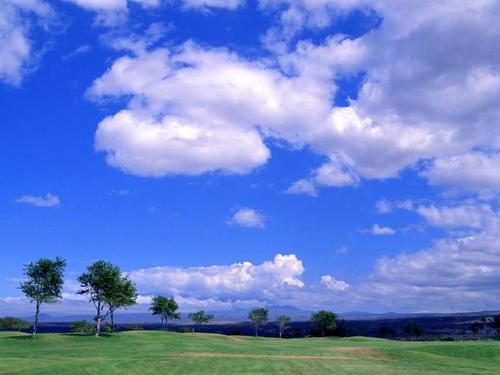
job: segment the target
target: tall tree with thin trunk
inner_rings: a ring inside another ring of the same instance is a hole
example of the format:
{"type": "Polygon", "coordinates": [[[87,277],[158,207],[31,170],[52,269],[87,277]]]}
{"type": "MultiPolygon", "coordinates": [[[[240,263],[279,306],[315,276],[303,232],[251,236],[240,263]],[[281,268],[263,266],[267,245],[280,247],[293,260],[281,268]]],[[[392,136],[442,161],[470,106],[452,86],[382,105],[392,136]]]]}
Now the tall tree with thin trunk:
{"type": "Polygon", "coordinates": [[[132,306],[136,304],[137,296],[137,290],[135,284],[126,276],[118,278],[114,284],[109,286],[109,287],[105,294],[105,300],[108,305],[108,309],[111,323],[111,331],[114,332],[115,330],[115,322],[114,315],[115,311],[121,308],[126,308],[132,306]]]}
{"type": "Polygon", "coordinates": [[[289,328],[289,323],[291,322],[291,318],[289,316],[285,315],[278,315],[276,319],[276,324],[278,325],[279,331],[279,338],[282,338],[282,334],[283,334],[285,330],[289,328]]]}
{"type": "Polygon", "coordinates": [[[159,315],[161,319],[161,328],[163,328],[165,321],[165,326],[168,330],[168,319],[180,319],[180,314],[176,311],[178,310],[178,306],[174,298],[170,298],[163,296],[155,296],[152,301],[150,309],[153,315],[159,315]]]}
{"type": "Polygon", "coordinates": [[[188,316],[193,322],[194,324],[192,329],[192,333],[194,334],[195,328],[195,326],[200,325],[202,325],[210,322],[214,318],[213,314],[207,314],[202,310],[199,311],[194,313],[190,313],[188,316]]]}
{"type": "Polygon", "coordinates": [[[102,322],[110,312],[107,303],[106,297],[112,294],[111,292],[120,281],[121,275],[120,270],[109,262],[100,260],[87,267],[87,271],[78,277],[81,289],[77,293],[88,297],[89,301],[93,303],[96,310],[96,314],[95,319],[96,323],[95,332],[95,337],[99,336],[102,322]]]}
{"type": "Polygon", "coordinates": [[[265,324],[268,320],[268,309],[266,308],[255,308],[249,313],[248,318],[255,329],[255,335],[257,338],[258,334],[258,331],[260,326],[265,324]]]}
{"type": "Polygon", "coordinates": [[[27,298],[29,298],[30,302],[35,304],[35,316],[32,333],[33,337],[36,336],[38,327],[40,308],[43,303],[54,303],[60,301],[61,297],[62,289],[64,282],[64,271],[66,264],[65,259],[58,257],[54,260],[42,258],[25,266],[24,271],[27,280],[20,284],[20,288],[27,298]]]}

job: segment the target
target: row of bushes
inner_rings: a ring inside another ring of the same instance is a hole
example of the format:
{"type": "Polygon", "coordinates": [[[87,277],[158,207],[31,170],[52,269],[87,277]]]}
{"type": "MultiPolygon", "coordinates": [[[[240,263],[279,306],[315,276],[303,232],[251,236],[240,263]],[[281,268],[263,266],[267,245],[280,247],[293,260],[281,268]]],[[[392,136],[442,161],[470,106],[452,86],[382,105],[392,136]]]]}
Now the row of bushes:
{"type": "Polygon", "coordinates": [[[0,330],[19,331],[30,328],[30,323],[22,319],[17,318],[13,317],[7,316],[8,317],[0,318],[0,330]]]}

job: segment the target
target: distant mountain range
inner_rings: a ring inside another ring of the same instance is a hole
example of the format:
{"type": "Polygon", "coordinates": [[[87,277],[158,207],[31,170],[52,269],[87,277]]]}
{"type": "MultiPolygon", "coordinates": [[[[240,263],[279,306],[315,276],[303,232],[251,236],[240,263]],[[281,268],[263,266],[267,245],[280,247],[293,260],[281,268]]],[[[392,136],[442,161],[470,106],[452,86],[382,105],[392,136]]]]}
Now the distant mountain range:
{"type": "MultiPolygon", "coordinates": [[[[443,317],[478,316],[485,315],[489,316],[499,314],[499,311],[485,311],[473,312],[451,313],[397,313],[393,312],[381,313],[370,313],[359,311],[338,313],[340,319],[349,320],[371,320],[412,318],[443,317]]],[[[283,305],[285,306],[268,306],[269,310],[269,320],[274,321],[277,315],[285,314],[291,317],[292,321],[308,321],[311,317],[312,311],[303,310],[292,306],[283,305]]],[[[216,311],[209,311],[214,317],[214,322],[239,322],[247,320],[249,309],[237,308],[236,309],[216,311]]],[[[136,313],[136,312],[120,311],[116,313],[116,320],[122,323],[130,324],[131,323],[158,323],[158,317],[145,312],[136,313]]],[[[87,314],[69,315],[61,314],[45,314],[41,313],[39,318],[41,322],[53,322],[66,323],[84,319],[89,320],[93,320],[93,314],[87,314]]],[[[184,323],[189,322],[188,312],[181,313],[181,320],[177,323],[184,323]]],[[[30,321],[35,317],[28,316],[23,318],[30,321]]]]}

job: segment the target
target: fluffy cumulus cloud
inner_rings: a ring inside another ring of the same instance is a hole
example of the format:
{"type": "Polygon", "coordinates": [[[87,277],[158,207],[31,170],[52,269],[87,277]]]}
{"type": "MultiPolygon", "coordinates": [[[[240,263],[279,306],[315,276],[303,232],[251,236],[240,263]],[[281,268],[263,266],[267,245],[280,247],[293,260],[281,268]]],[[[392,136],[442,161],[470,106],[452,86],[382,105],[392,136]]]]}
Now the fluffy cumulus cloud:
{"type": "Polygon", "coordinates": [[[383,258],[378,261],[375,272],[370,281],[360,287],[358,291],[366,299],[386,309],[392,308],[419,311],[423,308],[429,311],[475,311],[494,308],[500,300],[500,294],[497,287],[500,280],[500,257],[498,237],[498,228],[491,229],[472,236],[439,240],[431,248],[412,254],[402,254],[393,258],[383,258]]]}
{"type": "Polygon", "coordinates": [[[272,261],[267,261],[261,264],[255,265],[249,262],[244,262],[227,265],[185,268],[167,267],[157,267],[132,271],[128,274],[137,284],[138,288],[144,293],[167,292],[175,294],[201,298],[234,298],[238,299],[259,298],[270,299],[283,293],[288,289],[295,289],[305,287],[300,275],[305,271],[302,262],[294,254],[286,255],[277,254],[272,261]]]}
{"type": "Polygon", "coordinates": [[[8,84],[17,86],[21,83],[25,73],[34,68],[34,43],[32,39],[32,35],[35,29],[44,29],[52,16],[52,10],[48,4],[41,0],[2,0],[0,8],[0,81],[8,84]]]}
{"type": "Polygon", "coordinates": [[[265,216],[257,211],[253,209],[249,208],[241,208],[234,213],[232,217],[228,220],[228,224],[240,226],[250,228],[265,228],[265,216]]]}
{"type": "Polygon", "coordinates": [[[325,275],[321,277],[321,284],[325,286],[328,290],[340,291],[344,291],[348,289],[350,287],[349,284],[344,281],[340,280],[336,280],[333,276],[329,275],[325,275]]]}
{"type": "MultiPolygon", "coordinates": [[[[350,56],[355,56],[353,68],[366,73],[357,98],[351,101],[349,107],[332,109],[329,126],[320,127],[325,134],[322,144],[325,153],[331,154],[332,149],[338,149],[344,169],[352,171],[358,177],[371,179],[397,177],[402,170],[426,159],[433,160],[428,171],[421,175],[430,177],[432,183],[460,185],[460,181],[453,177],[464,163],[469,165],[464,183],[471,188],[496,186],[492,177],[493,168],[482,169],[477,167],[482,164],[494,165],[492,156],[479,151],[469,156],[472,150],[497,150],[499,137],[496,124],[500,121],[500,112],[496,103],[500,97],[500,69],[498,52],[490,47],[500,42],[500,33],[495,25],[500,9],[496,1],[484,1],[471,3],[457,9],[455,1],[442,1],[437,5],[431,1],[421,1],[410,5],[395,1],[328,1],[279,0],[261,2],[264,7],[284,7],[277,36],[276,44],[289,32],[293,34],[305,27],[323,27],[354,9],[372,10],[381,18],[380,26],[350,43],[350,56]],[[448,172],[441,178],[441,170],[448,172]]],[[[309,46],[310,53],[330,55],[324,45],[309,46]]],[[[280,51],[283,56],[294,56],[295,52],[280,51]]]]}
{"type": "Polygon", "coordinates": [[[139,290],[144,297],[144,301],[148,301],[149,296],[159,293],[168,293],[176,296],[182,309],[194,309],[202,307],[208,309],[230,309],[236,307],[248,308],[260,305],[292,305],[308,309],[324,307],[341,300],[340,296],[348,291],[350,287],[348,283],[329,275],[323,276],[319,283],[306,284],[302,279],[304,268],[302,261],[293,254],[284,255],[278,254],[273,259],[259,264],[246,262],[224,265],[185,268],[173,267],[157,267],[135,270],[128,273],[131,278],[136,282],[139,290]]]}
{"type": "Polygon", "coordinates": [[[428,178],[430,184],[452,187],[461,190],[472,191],[476,191],[483,195],[491,195],[500,192],[500,157],[498,153],[492,154],[486,154],[478,152],[473,152],[455,156],[445,157],[434,160],[427,170],[422,171],[422,175],[428,178]]]}
{"type": "Polygon", "coordinates": [[[278,138],[295,147],[310,146],[311,150],[326,157],[325,163],[291,186],[286,192],[316,195],[319,187],[350,187],[359,185],[363,179],[383,179],[396,177],[406,168],[416,166],[423,169],[421,174],[435,184],[446,185],[461,184],[453,175],[463,164],[468,168],[464,184],[471,189],[496,188],[495,167],[496,154],[485,154],[482,150],[497,150],[500,139],[496,124],[500,119],[497,103],[500,98],[500,54],[490,46],[500,43],[500,35],[496,23],[500,8],[495,1],[473,2],[457,9],[453,1],[434,2],[424,1],[407,6],[395,1],[377,2],[367,1],[260,1],[261,9],[279,9],[281,16],[279,27],[294,34],[303,27],[323,27],[354,9],[361,9],[380,18],[380,26],[355,39],[334,35],[317,44],[310,41],[288,42],[287,48],[274,50],[271,59],[244,58],[226,49],[205,47],[189,42],[177,47],[137,50],[115,61],[108,71],[94,82],[89,92],[96,99],[108,97],[131,97],[128,107],[98,124],[96,147],[106,153],[109,164],[135,174],[160,176],[172,173],[195,174],[216,171],[231,173],[246,173],[266,163],[271,155],[265,138],[278,138]],[[365,74],[357,97],[346,107],[332,106],[331,99],[337,91],[336,79],[361,73],[365,74]]]}
{"type": "Polygon", "coordinates": [[[374,273],[366,280],[358,285],[353,292],[356,300],[362,304],[368,304],[381,310],[430,311],[476,311],[494,308],[500,300],[500,294],[496,287],[500,281],[500,249],[498,240],[500,233],[500,212],[494,207],[481,201],[468,201],[457,204],[444,205],[428,204],[424,205],[408,201],[392,203],[384,200],[384,213],[386,207],[410,210],[423,217],[429,225],[446,230],[446,237],[434,241],[431,247],[412,253],[407,252],[391,257],[384,257],[377,260],[374,273]]]}
{"type": "Polygon", "coordinates": [[[41,196],[25,195],[18,197],[16,200],[17,203],[22,203],[44,208],[58,207],[60,205],[60,201],[59,197],[48,192],[45,196],[41,196]]]}

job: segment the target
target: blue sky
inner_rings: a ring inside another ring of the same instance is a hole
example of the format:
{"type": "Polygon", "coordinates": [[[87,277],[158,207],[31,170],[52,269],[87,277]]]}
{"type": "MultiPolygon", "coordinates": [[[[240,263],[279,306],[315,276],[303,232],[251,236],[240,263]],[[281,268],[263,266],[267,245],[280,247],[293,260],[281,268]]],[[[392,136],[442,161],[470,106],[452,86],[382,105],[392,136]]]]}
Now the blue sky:
{"type": "Polygon", "coordinates": [[[184,310],[199,308],[216,309],[288,303],[302,308],[328,308],[338,311],[456,311],[498,308],[500,272],[498,193],[500,189],[499,127],[500,53],[493,48],[500,40],[496,22],[500,9],[495,2],[479,2],[457,10],[453,1],[412,3],[363,0],[258,0],[185,0],[181,1],[127,0],[0,0],[0,153],[0,246],[3,256],[0,271],[0,313],[21,313],[30,308],[17,289],[23,265],[40,257],[64,256],[68,262],[64,303],[48,311],[81,311],[87,304],[74,294],[76,276],[95,260],[105,259],[117,264],[137,282],[141,296],[137,310],[145,309],[152,295],[162,293],[176,296],[184,310]]]}

